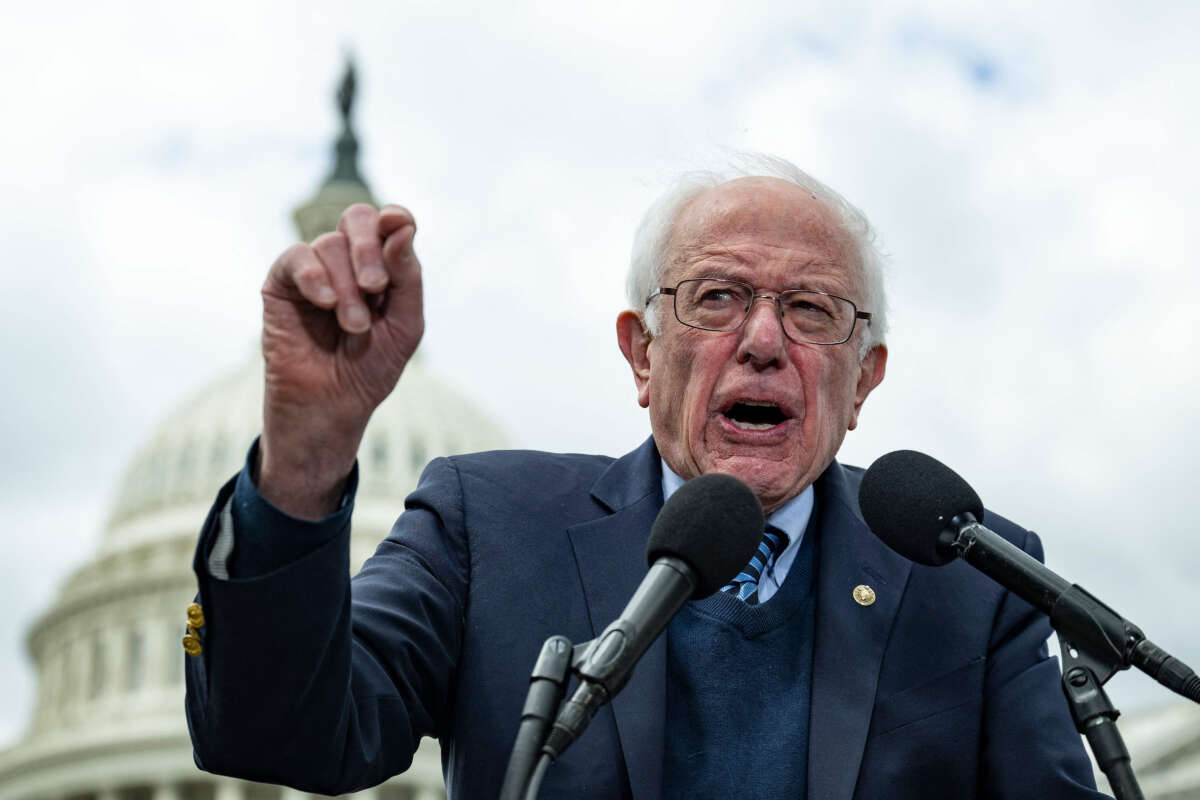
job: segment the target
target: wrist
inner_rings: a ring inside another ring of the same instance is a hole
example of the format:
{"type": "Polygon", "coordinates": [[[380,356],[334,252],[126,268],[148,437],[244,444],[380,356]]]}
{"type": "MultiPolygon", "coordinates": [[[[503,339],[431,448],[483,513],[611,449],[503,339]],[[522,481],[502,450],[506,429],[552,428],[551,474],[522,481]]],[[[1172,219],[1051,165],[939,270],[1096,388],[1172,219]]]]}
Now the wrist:
{"type": "Polygon", "coordinates": [[[253,479],[260,495],[279,510],[295,518],[315,521],[325,518],[339,508],[356,459],[357,445],[362,436],[329,438],[317,437],[303,443],[273,437],[264,429],[255,461],[251,466],[253,479]]]}

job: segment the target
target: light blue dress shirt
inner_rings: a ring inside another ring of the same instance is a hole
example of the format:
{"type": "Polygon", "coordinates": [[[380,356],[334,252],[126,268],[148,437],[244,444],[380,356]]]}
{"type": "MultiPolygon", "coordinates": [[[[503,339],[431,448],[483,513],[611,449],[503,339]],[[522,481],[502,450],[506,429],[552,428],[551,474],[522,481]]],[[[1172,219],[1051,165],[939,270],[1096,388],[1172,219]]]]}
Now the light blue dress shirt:
{"type": "MultiPolygon", "coordinates": [[[[758,603],[765,603],[775,594],[783,583],[797,553],[814,508],[815,495],[812,485],[790,500],[767,517],[767,522],[785,532],[790,540],[784,551],[768,563],[758,585],[758,603]]],[[[668,467],[664,460],[662,466],[662,486],[664,502],[686,482],[668,467]]]]}

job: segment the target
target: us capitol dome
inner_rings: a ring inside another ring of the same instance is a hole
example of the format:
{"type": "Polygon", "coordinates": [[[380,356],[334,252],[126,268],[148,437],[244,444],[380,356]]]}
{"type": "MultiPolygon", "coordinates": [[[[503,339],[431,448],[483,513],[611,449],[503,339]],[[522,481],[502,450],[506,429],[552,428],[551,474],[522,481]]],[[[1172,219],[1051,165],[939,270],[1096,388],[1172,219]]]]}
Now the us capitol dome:
{"type": "MultiPolygon", "coordinates": [[[[195,768],[185,719],[183,679],[185,612],[197,589],[191,559],[201,525],[220,485],[241,468],[248,446],[260,430],[264,369],[257,353],[240,369],[219,379],[174,410],[127,467],[97,553],[64,581],[51,608],[32,624],[27,641],[38,682],[35,709],[23,740],[0,755],[0,800],[299,800],[309,795],[292,789],[211,775],[195,768]]],[[[501,431],[463,395],[441,382],[418,356],[408,363],[401,383],[374,414],[359,450],[360,482],[353,519],[351,565],[356,570],[389,530],[427,460],[436,455],[504,447],[501,431]]],[[[354,69],[349,66],[338,95],[343,121],[335,169],[312,200],[295,211],[296,225],[305,241],[335,227],[340,211],[352,202],[373,200],[356,167],[357,144],[349,121],[354,92],[354,69]]],[[[373,800],[440,800],[445,797],[437,744],[426,739],[408,772],[354,796],[373,800]]]]}

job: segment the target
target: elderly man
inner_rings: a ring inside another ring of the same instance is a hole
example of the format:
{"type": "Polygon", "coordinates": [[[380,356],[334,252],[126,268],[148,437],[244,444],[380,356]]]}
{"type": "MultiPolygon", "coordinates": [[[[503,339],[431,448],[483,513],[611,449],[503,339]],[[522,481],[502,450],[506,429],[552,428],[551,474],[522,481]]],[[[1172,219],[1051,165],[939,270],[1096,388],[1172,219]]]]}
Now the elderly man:
{"type": "MultiPolygon", "coordinates": [[[[1044,646],[1050,628],[1031,608],[959,563],[937,570],[912,565],[880,544],[861,521],[855,500],[861,472],[833,459],[885,369],[882,280],[867,221],[837,194],[784,162],[764,158],[742,174],[688,175],[649,211],[637,236],[629,284],[633,308],[618,315],[617,338],[651,422],[652,439],[622,458],[524,452],[486,453],[431,462],[391,533],[351,583],[346,576],[356,450],[370,414],[397,382],[422,333],[421,286],[411,215],[399,207],[347,209],[336,232],[290,249],[273,265],[263,290],[266,389],[263,433],[242,473],[222,490],[204,529],[195,564],[207,623],[202,653],[188,659],[188,712],[198,763],[206,769],[333,794],[373,785],[406,768],[422,735],[439,737],[451,797],[494,797],[498,792],[533,660],[551,633],[587,641],[616,616],[646,571],[641,550],[663,499],[690,478],[713,471],[736,475],[751,487],[769,515],[762,557],[730,591],[688,604],[642,660],[629,685],[548,772],[541,796],[581,798],[1069,798],[1099,797],[1044,646]]],[[[1040,557],[1036,536],[991,514],[989,526],[1040,557]]]]}

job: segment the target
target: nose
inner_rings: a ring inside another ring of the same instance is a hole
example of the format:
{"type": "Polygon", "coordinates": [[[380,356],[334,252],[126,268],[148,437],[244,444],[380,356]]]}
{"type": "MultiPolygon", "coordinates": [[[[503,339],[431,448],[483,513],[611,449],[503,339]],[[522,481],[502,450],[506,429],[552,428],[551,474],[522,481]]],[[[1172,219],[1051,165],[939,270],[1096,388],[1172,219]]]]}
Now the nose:
{"type": "Polygon", "coordinates": [[[737,355],[738,363],[749,363],[761,369],[772,366],[780,366],[785,356],[786,343],[787,339],[783,329],[781,312],[778,298],[772,295],[756,295],[751,301],[751,307],[741,328],[741,335],[737,355]],[[767,303],[758,303],[764,299],[767,303]]]}

